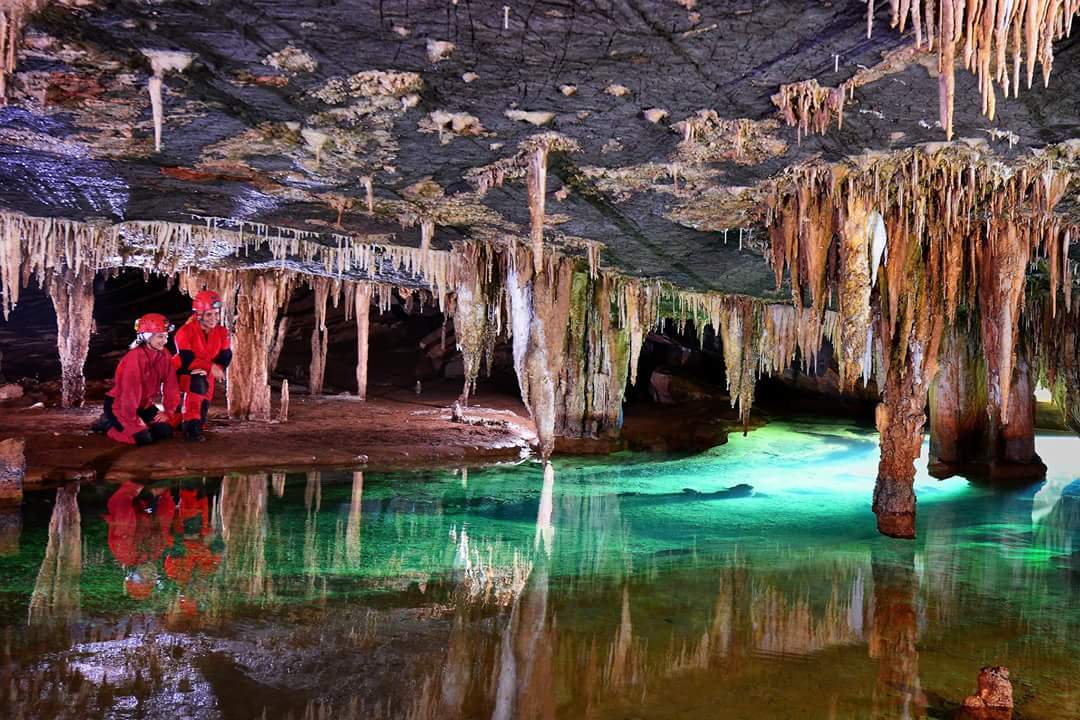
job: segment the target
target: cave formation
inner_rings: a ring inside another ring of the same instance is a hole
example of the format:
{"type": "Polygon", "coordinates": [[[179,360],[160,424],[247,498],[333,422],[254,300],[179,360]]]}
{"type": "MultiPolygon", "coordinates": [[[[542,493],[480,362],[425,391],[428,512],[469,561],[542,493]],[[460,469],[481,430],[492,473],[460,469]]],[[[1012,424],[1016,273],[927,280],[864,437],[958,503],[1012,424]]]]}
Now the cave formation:
{"type": "MultiPolygon", "coordinates": [[[[373,15],[357,53],[317,43],[319,28],[339,24],[341,9],[266,9],[282,17],[257,58],[246,47],[247,20],[216,8],[203,17],[179,6],[152,20],[148,8],[85,3],[14,3],[0,15],[0,91],[4,96],[0,288],[5,319],[16,312],[28,284],[44,287],[54,307],[63,409],[86,402],[84,367],[95,330],[95,285],[133,268],[190,296],[206,286],[221,291],[236,350],[227,385],[227,414],[237,420],[285,425],[300,396],[329,396],[328,385],[368,401],[390,316],[428,318],[418,345],[423,363],[460,353],[456,421],[501,359],[534,426],[539,454],[619,448],[626,401],[640,395],[643,348],[672,329],[720,349],[725,393],[736,423],[749,430],[761,378],[836,372],[835,397],[876,396],[881,455],[873,504],[882,533],[911,538],[915,531],[915,466],[928,428],[934,472],[1038,477],[1043,467],[1033,448],[1036,385],[1047,387],[1067,425],[1080,429],[1080,305],[1076,298],[1080,136],[1074,99],[1080,46],[1071,32],[1076,0],[1010,3],[997,18],[988,5],[918,1],[851,8],[761,9],[748,14],[656,3],[645,33],[670,21],[684,44],[716,31],[722,51],[708,71],[685,69],[683,50],[653,47],[647,64],[632,53],[598,60],[575,37],[566,51],[603,68],[603,83],[565,73],[534,97],[514,89],[541,61],[504,48],[478,53],[460,29],[448,41],[440,20],[416,10],[394,19],[373,15]],[[809,44],[788,59],[765,29],[785,23],[839,32],[840,47],[809,44]],[[196,37],[207,22],[223,28],[213,48],[196,37]],[[350,365],[348,379],[329,378],[338,365],[350,365]]],[[[527,27],[531,44],[561,36],[568,20],[555,11],[527,27]]],[[[582,11],[600,28],[644,22],[591,7],[582,11]]],[[[502,11],[494,6],[481,32],[503,33],[502,11]]],[[[365,404],[342,410],[364,418],[365,404]]],[[[457,3],[438,12],[457,18],[457,3]]]]}

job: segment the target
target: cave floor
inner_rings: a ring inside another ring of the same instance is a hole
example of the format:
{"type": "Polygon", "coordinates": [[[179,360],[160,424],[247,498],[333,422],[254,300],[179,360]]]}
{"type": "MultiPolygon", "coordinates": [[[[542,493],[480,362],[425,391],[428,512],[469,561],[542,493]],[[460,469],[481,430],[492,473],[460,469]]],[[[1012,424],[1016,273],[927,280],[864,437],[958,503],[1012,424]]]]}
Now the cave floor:
{"type": "MultiPolygon", "coordinates": [[[[465,422],[452,422],[450,409],[460,386],[447,384],[425,389],[420,396],[401,389],[383,390],[363,403],[347,395],[311,397],[295,392],[291,398],[287,423],[228,420],[223,398],[217,398],[210,412],[205,443],[191,443],[179,438],[142,448],[120,445],[87,429],[101,411],[100,399],[80,409],[30,407],[32,399],[24,398],[0,403],[0,437],[22,437],[26,439],[27,487],[44,486],[94,474],[98,480],[113,481],[206,475],[253,468],[368,467],[383,469],[462,463],[474,464],[519,459],[535,439],[533,425],[519,399],[485,392],[472,399],[464,415],[465,422]]],[[[275,415],[280,401],[275,393],[273,405],[275,415]]]]}

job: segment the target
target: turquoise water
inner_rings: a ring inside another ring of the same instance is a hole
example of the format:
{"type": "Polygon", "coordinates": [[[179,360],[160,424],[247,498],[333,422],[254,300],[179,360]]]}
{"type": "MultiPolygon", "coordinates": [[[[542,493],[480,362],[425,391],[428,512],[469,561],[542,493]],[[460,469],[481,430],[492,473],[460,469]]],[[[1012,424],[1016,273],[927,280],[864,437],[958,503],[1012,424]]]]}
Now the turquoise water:
{"type": "Polygon", "coordinates": [[[1036,446],[1049,468],[1047,483],[1005,492],[919,474],[918,540],[899,541],[877,536],[870,502],[877,461],[876,435],[845,424],[778,422],[698,456],[672,457],[626,453],[600,459],[559,459],[547,475],[538,463],[409,473],[249,474],[144,485],[86,486],[31,496],[19,517],[0,516],[0,704],[10,717],[405,718],[818,718],[951,717],[984,665],[1008,665],[1021,718],[1080,718],[1080,447],[1074,436],[1040,436],[1036,446]]]}

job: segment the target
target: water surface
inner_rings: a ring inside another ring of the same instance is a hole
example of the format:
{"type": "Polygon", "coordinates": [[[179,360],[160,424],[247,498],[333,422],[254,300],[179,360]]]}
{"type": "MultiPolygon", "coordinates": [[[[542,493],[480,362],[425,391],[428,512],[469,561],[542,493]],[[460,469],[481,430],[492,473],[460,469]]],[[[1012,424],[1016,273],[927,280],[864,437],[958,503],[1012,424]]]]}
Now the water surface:
{"type": "Polygon", "coordinates": [[[3,717],[230,718],[949,718],[987,663],[1011,667],[1020,718],[1080,718],[1080,455],[1080,438],[1041,436],[1036,444],[1050,471],[1046,484],[1006,492],[919,476],[918,540],[907,542],[878,537],[869,507],[877,458],[875,434],[838,423],[775,423],[699,456],[671,457],[626,453],[602,459],[559,460],[547,476],[539,464],[403,473],[249,474],[142,485],[72,487],[29,496],[20,515],[0,516],[0,706],[3,717]]]}

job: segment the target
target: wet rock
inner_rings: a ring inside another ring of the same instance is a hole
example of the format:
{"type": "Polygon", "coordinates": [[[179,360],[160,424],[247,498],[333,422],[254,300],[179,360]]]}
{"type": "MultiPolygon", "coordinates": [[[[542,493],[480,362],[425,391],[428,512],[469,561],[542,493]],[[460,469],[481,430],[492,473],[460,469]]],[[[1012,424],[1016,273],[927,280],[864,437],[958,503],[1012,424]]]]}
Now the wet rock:
{"type": "Polygon", "coordinates": [[[1012,717],[1013,703],[1012,685],[1010,681],[1008,668],[1003,666],[988,666],[981,669],[978,681],[978,694],[966,697],[963,702],[964,713],[965,717],[993,720],[1007,720],[1012,717]]]}
{"type": "Polygon", "coordinates": [[[0,442],[0,504],[17,503],[22,500],[22,485],[26,470],[25,449],[25,441],[21,438],[10,438],[0,442]]]}
{"type": "Polygon", "coordinates": [[[13,383],[9,384],[0,385],[0,401],[21,398],[24,394],[24,390],[22,386],[18,384],[13,383]]]}
{"type": "Polygon", "coordinates": [[[692,379],[673,374],[667,368],[657,368],[650,377],[649,393],[654,403],[666,405],[674,405],[689,401],[710,399],[716,395],[713,389],[692,379]]]}

